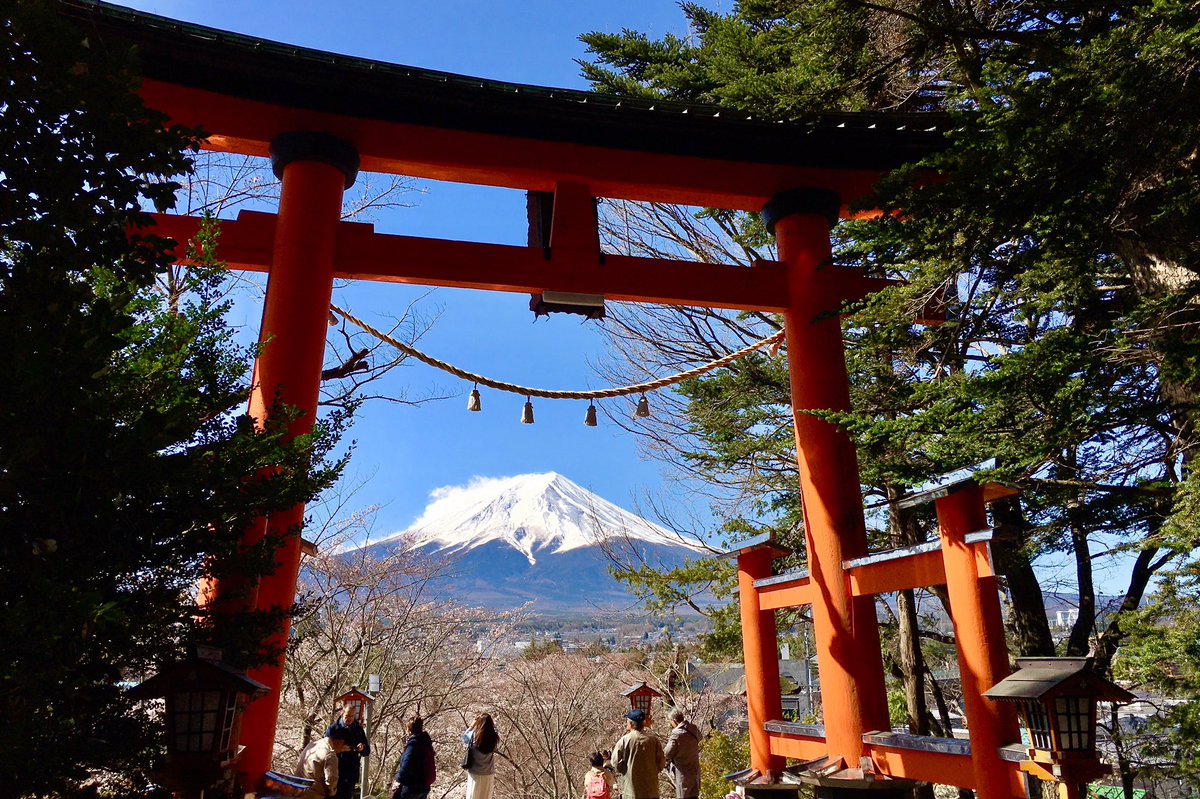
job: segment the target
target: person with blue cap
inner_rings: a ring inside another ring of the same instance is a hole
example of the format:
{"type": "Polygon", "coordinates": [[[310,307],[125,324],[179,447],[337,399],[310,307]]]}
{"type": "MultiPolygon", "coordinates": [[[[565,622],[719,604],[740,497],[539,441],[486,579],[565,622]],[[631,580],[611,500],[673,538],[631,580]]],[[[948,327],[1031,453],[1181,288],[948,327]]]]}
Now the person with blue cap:
{"type": "Polygon", "coordinates": [[[612,755],[613,769],[620,778],[620,791],[622,799],[660,799],[659,774],[666,765],[664,750],[658,738],[645,731],[646,715],[641,709],[635,709],[625,715],[627,731],[615,745],[612,755]]]}

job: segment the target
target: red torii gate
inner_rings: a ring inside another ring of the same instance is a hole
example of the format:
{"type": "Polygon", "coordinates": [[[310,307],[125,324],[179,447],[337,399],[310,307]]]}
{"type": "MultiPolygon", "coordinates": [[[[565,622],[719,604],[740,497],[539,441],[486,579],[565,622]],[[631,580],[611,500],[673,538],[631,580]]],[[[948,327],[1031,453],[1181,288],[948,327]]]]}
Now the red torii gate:
{"type": "MultiPolygon", "coordinates": [[[[878,568],[847,568],[848,562],[868,556],[855,451],[846,433],[804,412],[850,408],[838,307],[887,284],[851,268],[831,267],[830,228],[885,172],[939,146],[944,119],[936,115],[832,114],[800,124],[774,124],[720,109],[501,83],[362,60],[268,42],[82,0],[59,0],[63,12],[88,27],[96,45],[132,41],[144,56],[143,100],[176,122],[205,128],[209,150],[270,157],[282,184],[278,214],[246,213],[222,225],[221,255],[231,267],[269,272],[260,340],[268,343],[256,363],[250,413],[262,422],[276,394],[303,413],[293,431],[300,434],[315,419],[332,284],[335,277],[528,293],[550,290],[604,295],[609,299],[771,311],[784,316],[811,574],[787,588],[771,589],[773,546],[765,541],[741,551],[739,561],[753,768],[778,773],[786,757],[826,756],[880,775],[945,781],[977,789],[984,798],[1013,796],[1017,784],[993,750],[946,754],[874,744],[863,737],[890,728],[872,592],[891,589],[861,587],[878,568]],[[477,244],[378,234],[371,226],[339,221],[342,196],[360,169],[554,194],[549,248],[477,244]],[[778,241],[779,260],[746,268],[600,254],[593,202],[598,197],[760,211],[778,241]],[[780,714],[773,609],[805,603],[813,607],[825,721],[823,738],[768,730],[780,714]]],[[[985,559],[962,536],[979,526],[982,505],[960,508],[955,499],[942,523],[946,579],[968,567],[978,618],[961,630],[964,676],[985,689],[1002,677],[1003,642],[992,635],[985,559]]],[[[268,665],[250,674],[272,692],[249,707],[243,726],[242,773],[253,784],[270,765],[283,667],[268,665]]],[[[279,552],[275,573],[261,580],[253,601],[258,608],[292,605],[300,557],[300,539],[293,536],[279,552]]],[[[988,747],[1015,739],[1015,729],[1002,712],[978,714],[988,747]]],[[[157,232],[184,242],[196,231],[196,219],[159,215],[157,232]]],[[[301,507],[246,532],[249,541],[300,522],[301,507]]]]}

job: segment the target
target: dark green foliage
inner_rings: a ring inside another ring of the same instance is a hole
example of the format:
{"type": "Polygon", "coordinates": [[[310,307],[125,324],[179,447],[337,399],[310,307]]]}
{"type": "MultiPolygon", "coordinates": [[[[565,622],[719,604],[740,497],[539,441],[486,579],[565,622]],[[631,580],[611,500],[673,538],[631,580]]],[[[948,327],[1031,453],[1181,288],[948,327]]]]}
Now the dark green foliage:
{"type": "Polygon", "coordinates": [[[859,110],[870,107],[920,108],[927,103],[926,92],[914,87],[914,78],[902,69],[910,55],[895,49],[895,41],[905,24],[885,22],[840,0],[797,3],[777,0],[750,0],[737,4],[735,13],[720,14],[695,3],[680,4],[694,35],[685,41],[669,35],[656,42],[639,33],[625,30],[620,36],[593,31],[580,37],[594,55],[597,63],[581,62],[582,73],[598,91],[723,104],[771,119],[791,119],[818,110],[859,110]]]}
{"type": "Polygon", "coordinates": [[[1163,764],[1162,772],[1187,779],[1193,787],[1200,786],[1200,697],[1200,612],[1197,608],[1196,595],[1200,585],[1200,565],[1193,561],[1167,576],[1146,607],[1130,619],[1131,641],[1121,651],[1116,664],[1116,674],[1142,689],[1192,701],[1167,705],[1160,717],[1151,720],[1147,732],[1152,734],[1128,743],[1131,757],[1145,761],[1163,764]]]}
{"type": "Polygon", "coordinates": [[[727,735],[718,730],[711,730],[705,738],[703,754],[701,761],[701,789],[700,796],[704,799],[722,799],[729,794],[729,782],[724,779],[725,775],[743,770],[749,761],[749,743],[748,734],[727,735]]]}
{"type": "MultiPolygon", "coordinates": [[[[782,3],[746,1],[721,14],[684,5],[694,33],[689,42],[649,42],[636,36],[583,36],[599,62],[584,73],[599,89],[639,92],[724,103],[760,117],[797,119],[817,110],[939,108],[958,119],[944,151],[886,179],[866,205],[902,212],[837,228],[835,260],[908,282],[873,298],[848,317],[846,331],[854,413],[826,415],[855,436],[868,502],[884,503],[929,476],[995,456],[999,478],[1023,488],[1022,500],[994,509],[1001,542],[996,549],[1013,604],[1017,651],[1048,655],[1049,635],[1030,565],[1032,558],[1056,554],[1070,566],[1080,598],[1082,617],[1060,648],[1081,655],[1094,646],[1104,668],[1134,631],[1133,647],[1155,639],[1150,626],[1179,615],[1134,616],[1154,574],[1196,547],[1194,494],[1180,488],[1193,485],[1200,387],[1200,138],[1200,3],[1165,0],[1137,3],[867,3],[844,0],[782,3]],[[1104,588],[1121,593],[1115,608],[1100,607],[1097,567],[1116,554],[1131,573],[1126,582],[1104,588]],[[928,329],[910,324],[915,312],[940,296],[947,304],[947,324],[928,329]]],[[[777,377],[752,364],[708,375],[685,389],[702,477],[762,475],[767,524],[786,527],[797,517],[794,477],[761,469],[793,458],[781,408],[787,396],[777,377]]],[[[892,518],[887,525],[894,544],[927,535],[929,518],[892,518]]],[[[1196,583],[1176,575],[1164,588],[1195,602],[1196,583]]]]}
{"type": "Polygon", "coordinates": [[[224,319],[223,271],[211,265],[179,275],[169,297],[155,286],[170,267],[163,240],[126,233],[143,226],[142,206],[169,207],[176,187],[170,177],[188,172],[193,133],[168,126],[133,95],[133,56],[62,25],[40,2],[7,5],[0,31],[3,90],[0,112],[0,339],[7,360],[0,376],[0,700],[6,787],[20,796],[78,792],[86,775],[106,770],[132,779],[158,757],[159,732],[122,697],[121,680],[137,681],[198,642],[217,641],[233,662],[251,663],[279,654],[258,651],[257,638],[280,621],[264,613],[214,620],[195,606],[196,580],[214,576],[255,577],[271,563],[273,539],[254,551],[238,553],[237,542],[252,519],[310,499],[334,478],[339,465],[324,462],[339,422],[287,444],[281,423],[261,432],[239,411],[245,404],[250,353],[233,346],[224,319]]]}

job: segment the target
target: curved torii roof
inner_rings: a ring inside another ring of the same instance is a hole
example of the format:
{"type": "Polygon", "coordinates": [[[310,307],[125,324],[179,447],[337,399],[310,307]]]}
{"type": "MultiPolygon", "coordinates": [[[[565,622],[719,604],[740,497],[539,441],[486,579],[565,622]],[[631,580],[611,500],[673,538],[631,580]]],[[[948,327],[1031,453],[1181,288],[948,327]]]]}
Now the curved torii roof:
{"type": "Polygon", "coordinates": [[[364,170],[548,192],[559,182],[585,183],[598,196],[756,210],[778,191],[806,185],[833,189],[848,203],[869,190],[881,172],[917,159],[941,145],[950,120],[944,115],[929,113],[837,113],[794,122],[775,122],[708,105],[650,100],[518,84],[432,71],[298,47],[186,23],[93,0],[58,0],[63,14],[82,24],[95,44],[130,42],[141,50],[146,104],[168,113],[176,121],[205,128],[211,149],[265,156],[270,139],[288,131],[311,130],[337,135],[358,147],[364,170]]]}

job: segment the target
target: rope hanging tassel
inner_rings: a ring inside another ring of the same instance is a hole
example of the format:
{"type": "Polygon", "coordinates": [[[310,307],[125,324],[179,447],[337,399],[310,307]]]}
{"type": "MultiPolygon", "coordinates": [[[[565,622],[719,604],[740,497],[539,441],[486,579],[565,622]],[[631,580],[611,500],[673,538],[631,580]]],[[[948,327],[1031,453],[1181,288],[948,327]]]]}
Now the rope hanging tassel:
{"type": "Polygon", "coordinates": [[[492,379],[462,369],[428,355],[380,331],[341,308],[331,305],[331,320],[335,314],[377,339],[410,356],[432,367],[473,383],[473,388],[468,400],[468,411],[481,411],[480,385],[525,397],[526,401],[522,411],[521,423],[533,424],[532,398],[551,399],[590,400],[584,423],[587,427],[596,426],[596,413],[593,400],[640,394],[633,416],[638,419],[651,417],[646,393],[680,383],[735,362],[764,347],[770,347],[769,354],[775,356],[784,340],[784,331],[782,330],[701,366],[667,377],[627,386],[585,391],[566,391],[534,388],[492,379]]]}

